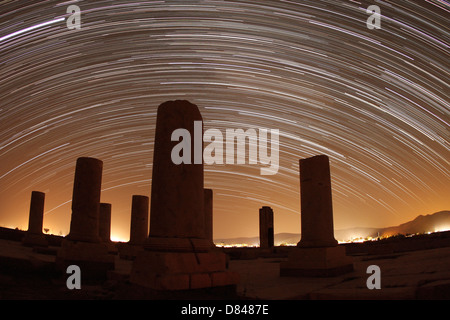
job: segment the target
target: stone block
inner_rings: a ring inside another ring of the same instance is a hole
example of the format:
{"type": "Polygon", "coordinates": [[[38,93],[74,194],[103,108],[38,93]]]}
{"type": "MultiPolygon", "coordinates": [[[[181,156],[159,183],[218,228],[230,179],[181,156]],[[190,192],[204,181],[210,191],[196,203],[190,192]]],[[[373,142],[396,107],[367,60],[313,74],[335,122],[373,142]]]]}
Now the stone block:
{"type": "Polygon", "coordinates": [[[211,276],[209,273],[192,273],[194,274],[190,274],[190,289],[195,289],[206,288],[211,287],[212,283],[211,276]]]}
{"type": "Polygon", "coordinates": [[[212,282],[212,286],[215,287],[226,286],[233,285],[237,285],[239,282],[239,275],[237,272],[227,271],[223,271],[221,272],[214,272],[211,274],[212,282]]]}
{"type": "Polygon", "coordinates": [[[300,276],[323,277],[334,276],[353,271],[353,265],[351,257],[346,256],[345,248],[340,246],[335,247],[297,248],[291,252],[287,261],[280,264],[280,276],[300,276]]]}
{"type": "Polygon", "coordinates": [[[130,277],[130,282],[146,287],[157,290],[172,290],[195,289],[216,286],[220,286],[233,284],[237,284],[236,275],[226,270],[226,254],[219,252],[202,252],[198,253],[186,252],[154,252],[146,250],[141,250],[134,261],[130,277]],[[181,283],[171,285],[172,276],[180,276],[181,283]],[[187,288],[184,284],[185,280],[184,276],[188,277],[188,283],[187,288]]]}
{"type": "Polygon", "coordinates": [[[69,265],[76,265],[80,267],[82,274],[82,279],[98,280],[101,281],[106,279],[108,270],[114,269],[114,256],[108,254],[108,250],[106,245],[101,243],[93,243],[77,241],[72,241],[65,238],[62,242],[61,247],[58,251],[55,261],[57,269],[58,269],[65,274],[66,270],[69,265]]]}

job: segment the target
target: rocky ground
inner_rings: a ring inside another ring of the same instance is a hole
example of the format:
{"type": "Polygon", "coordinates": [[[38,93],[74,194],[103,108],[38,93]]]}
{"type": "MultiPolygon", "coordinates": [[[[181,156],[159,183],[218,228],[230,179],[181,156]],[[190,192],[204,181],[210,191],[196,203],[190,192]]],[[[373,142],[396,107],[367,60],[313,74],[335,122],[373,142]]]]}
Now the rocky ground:
{"type": "Polygon", "coordinates": [[[66,286],[66,275],[55,272],[54,263],[57,246],[51,246],[44,250],[35,250],[24,246],[16,239],[0,239],[0,299],[100,299],[104,300],[119,299],[261,299],[265,300],[312,299],[361,299],[365,300],[382,299],[450,299],[450,247],[446,241],[438,241],[431,238],[423,238],[427,245],[418,245],[418,240],[403,239],[404,244],[388,243],[362,247],[348,246],[346,251],[353,257],[354,271],[340,276],[327,278],[296,277],[279,277],[279,263],[285,261],[290,248],[276,248],[272,252],[255,249],[238,250],[228,249],[230,256],[229,269],[239,273],[241,280],[235,291],[228,288],[221,290],[202,290],[194,292],[164,295],[156,294],[132,285],[128,281],[128,275],[131,269],[132,261],[115,256],[115,269],[110,273],[107,281],[95,284],[83,283],[81,290],[69,290],[66,286]],[[381,289],[367,289],[366,280],[372,275],[366,271],[371,264],[380,267],[381,289]],[[415,251],[411,244],[420,249],[415,251]]]}

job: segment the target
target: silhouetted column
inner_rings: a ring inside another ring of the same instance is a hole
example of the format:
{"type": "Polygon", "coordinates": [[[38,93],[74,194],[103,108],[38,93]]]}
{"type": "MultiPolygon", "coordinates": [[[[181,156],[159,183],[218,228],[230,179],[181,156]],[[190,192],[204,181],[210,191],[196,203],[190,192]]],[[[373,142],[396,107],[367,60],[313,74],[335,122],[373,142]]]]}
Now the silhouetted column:
{"type": "Polygon", "coordinates": [[[29,219],[28,230],[23,240],[23,244],[27,246],[31,246],[35,245],[42,246],[47,246],[48,244],[42,231],[43,227],[44,204],[45,200],[45,193],[37,191],[32,191],[31,198],[29,214],[29,219]]]}
{"type": "Polygon", "coordinates": [[[339,243],[334,238],[333,220],[332,197],[329,158],[324,155],[320,155],[309,158],[300,160],[300,175],[301,197],[301,239],[297,246],[304,247],[326,247],[335,246],[339,243]]]}
{"type": "Polygon", "coordinates": [[[204,189],[204,203],[205,225],[205,238],[211,241],[213,241],[213,190],[211,189],[204,189]]]}
{"type": "Polygon", "coordinates": [[[129,282],[160,291],[187,290],[214,287],[235,286],[239,280],[239,274],[226,270],[227,257],[224,252],[215,249],[212,241],[206,237],[211,228],[205,227],[206,215],[211,216],[212,199],[204,189],[203,176],[203,141],[202,118],[197,106],[187,101],[176,100],[163,103],[158,107],[154,149],[149,236],[144,245],[144,250],[139,250],[133,263],[129,282]],[[205,209],[205,197],[211,200],[211,205],[207,204],[205,209]],[[175,161],[171,156],[175,151],[175,161]]]}
{"type": "Polygon", "coordinates": [[[334,239],[330,168],[328,156],[322,155],[300,160],[301,217],[301,239],[296,248],[289,253],[288,260],[280,263],[280,276],[301,276],[324,277],[336,276],[353,270],[353,266],[352,259],[346,255],[345,247],[339,246],[336,240],[334,239]]]}
{"type": "Polygon", "coordinates": [[[149,205],[149,197],[142,195],[133,195],[132,198],[131,219],[130,230],[130,239],[129,243],[135,245],[142,245],[148,237],[148,227],[149,205]]]}
{"type": "MultiPolygon", "coordinates": [[[[58,251],[55,261],[56,268],[65,273],[68,265],[78,265],[82,271],[82,279],[97,282],[106,280],[108,270],[114,269],[114,257],[108,254],[110,243],[103,242],[99,236],[101,227],[103,233],[106,228],[106,222],[100,224],[100,199],[103,161],[93,158],[82,157],[77,159],[74,182],[72,202],[72,214],[69,235],[64,238],[58,251]]],[[[106,203],[102,207],[102,213],[110,216],[110,207],[106,203]]]]}
{"type": "Polygon", "coordinates": [[[102,161],[94,158],[82,157],[77,159],[73,189],[72,206],[72,214],[70,228],[70,232],[67,238],[71,240],[90,242],[100,242],[99,231],[99,210],[101,187],[103,163],[102,161]]]}
{"type": "Polygon", "coordinates": [[[111,204],[109,203],[100,203],[99,210],[99,233],[100,239],[104,242],[110,242],[111,240],[111,204]]]}
{"type": "Polygon", "coordinates": [[[207,250],[211,245],[210,241],[206,243],[204,230],[205,220],[204,216],[203,163],[203,142],[202,117],[196,105],[184,100],[177,100],[163,103],[158,107],[155,137],[152,181],[149,237],[146,243],[146,248],[156,250],[169,250],[182,251],[207,250]],[[172,141],[172,134],[178,129],[185,130],[190,136],[190,143],[184,152],[190,151],[190,163],[175,164],[172,158],[172,150],[185,138],[181,137],[176,141],[172,141]],[[194,158],[200,149],[200,159],[194,158]]]}
{"type": "Polygon", "coordinates": [[[273,215],[273,211],[269,206],[264,206],[259,209],[260,232],[260,248],[272,248],[274,245],[274,230],[273,215]]]}

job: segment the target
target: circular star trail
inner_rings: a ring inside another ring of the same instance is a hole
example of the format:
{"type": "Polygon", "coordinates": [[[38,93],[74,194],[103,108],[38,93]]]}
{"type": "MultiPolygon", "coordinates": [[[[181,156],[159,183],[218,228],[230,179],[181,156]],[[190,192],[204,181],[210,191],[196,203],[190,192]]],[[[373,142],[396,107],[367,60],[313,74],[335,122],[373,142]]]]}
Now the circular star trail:
{"type": "Polygon", "coordinates": [[[378,227],[399,224],[416,216],[450,208],[449,141],[449,4],[443,1],[315,1],[3,1],[0,7],[0,124],[0,225],[26,228],[31,190],[46,192],[44,224],[53,233],[68,234],[74,169],[79,156],[96,157],[104,161],[102,201],[112,203],[112,236],[127,240],[129,233],[132,194],[150,195],[155,122],[157,106],[167,100],[186,99],[198,105],[204,120],[204,129],[236,129],[263,128],[279,130],[279,169],[277,175],[261,176],[260,165],[205,165],[205,186],[214,190],[214,238],[258,235],[258,209],[265,205],[272,206],[275,216],[275,232],[300,232],[299,159],[321,154],[329,155],[331,167],[335,229],[361,226],[378,227]],[[366,7],[374,3],[381,8],[381,29],[368,29],[366,7]],[[81,8],[81,29],[68,29],[66,9],[73,3],[81,8]]]}

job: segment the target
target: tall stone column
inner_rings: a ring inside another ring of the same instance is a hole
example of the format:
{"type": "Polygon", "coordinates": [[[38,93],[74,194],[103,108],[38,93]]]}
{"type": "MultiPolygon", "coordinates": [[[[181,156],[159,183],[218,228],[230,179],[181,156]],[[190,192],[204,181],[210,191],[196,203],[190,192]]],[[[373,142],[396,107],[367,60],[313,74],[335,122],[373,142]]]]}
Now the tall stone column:
{"type": "Polygon", "coordinates": [[[260,248],[264,248],[266,249],[274,247],[274,230],[273,215],[273,211],[269,206],[264,206],[259,210],[260,232],[260,248]]]}
{"type": "Polygon", "coordinates": [[[142,195],[133,195],[132,198],[131,219],[130,230],[130,237],[129,244],[136,245],[143,245],[148,236],[148,229],[149,221],[148,223],[149,215],[149,197],[142,195]]]}
{"type": "Polygon", "coordinates": [[[94,158],[82,157],[77,159],[74,182],[72,201],[72,214],[70,228],[70,232],[67,238],[74,241],[95,242],[100,242],[99,231],[99,211],[101,187],[103,163],[102,161],[94,158]]]}
{"type": "Polygon", "coordinates": [[[332,198],[330,168],[328,156],[320,155],[309,158],[300,160],[301,217],[301,239],[297,246],[297,249],[291,252],[288,261],[280,263],[280,276],[302,276],[323,277],[334,276],[354,270],[351,258],[346,256],[345,247],[339,246],[334,237],[333,222],[332,198]]]}
{"type": "Polygon", "coordinates": [[[69,233],[62,242],[61,247],[58,251],[55,262],[57,267],[64,273],[68,265],[74,264],[80,267],[85,280],[101,281],[105,280],[107,271],[114,268],[114,257],[108,254],[108,248],[106,244],[102,242],[99,233],[99,218],[101,186],[103,162],[99,159],[83,157],[77,159],[73,189],[72,206],[72,213],[69,233]]]}
{"type": "Polygon", "coordinates": [[[130,282],[160,291],[184,290],[228,286],[236,286],[238,275],[226,270],[226,257],[224,253],[216,251],[211,240],[207,239],[205,229],[203,154],[203,140],[202,117],[196,105],[186,101],[177,100],[163,103],[158,107],[154,149],[149,236],[144,245],[144,250],[140,251],[133,263],[130,282]]]}
{"type": "Polygon", "coordinates": [[[205,242],[204,235],[204,221],[203,160],[201,156],[199,164],[195,156],[199,148],[202,157],[203,148],[203,142],[202,117],[196,105],[183,101],[178,100],[163,103],[158,107],[154,149],[150,215],[150,233],[145,247],[155,250],[188,251],[200,250],[207,251],[210,244],[205,242]],[[182,152],[188,152],[190,155],[188,163],[175,164],[172,158],[172,153],[175,147],[182,142],[186,142],[187,146],[182,152]],[[182,137],[172,142],[172,135],[177,129],[181,129],[188,136],[190,143],[182,137]],[[196,132],[198,128],[200,123],[200,132],[196,132]],[[197,120],[197,128],[194,127],[197,120]]]}
{"type": "Polygon", "coordinates": [[[114,242],[111,239],[111,213],[112,205],[109,203],[100,203],[99,208],[99,236],[102,242],[106,245],[108,249],[108,253],[117,254],[117,249],[114,242]]]}
{"type": "Polygon", "coordinates": [[[204,205],[205,227],[205,238],[213,242],[213,190],[211,189],[204,189],[204,205]]]}
{"type": "Polygon", "coordinates": [[[329,161],[328,157],[324,155],[320,155],[309,158],[300,160],[300,175],[301,197],[301,240],[297,245],[301,247],[326,247],[337,246],[338,243],[334,237],[332,199],[331,181],[329,161]]]}
{"type": "Polygon", "coordinates": [[[100,203],[99,208],[99,234],[101,241],[107,243],[111,242],[111,204],[109,203],[100,203]]]}
{"type": "Polygon", "coordinates": [[[23,245],[28,246],[48,246],[48,243],[42,231],[43,227],[44,204],[45,200],[45,193],[37,191],[32,191],[31,198],[29,216],[29,220],[28,229],[22,241],[23,245]]]}

